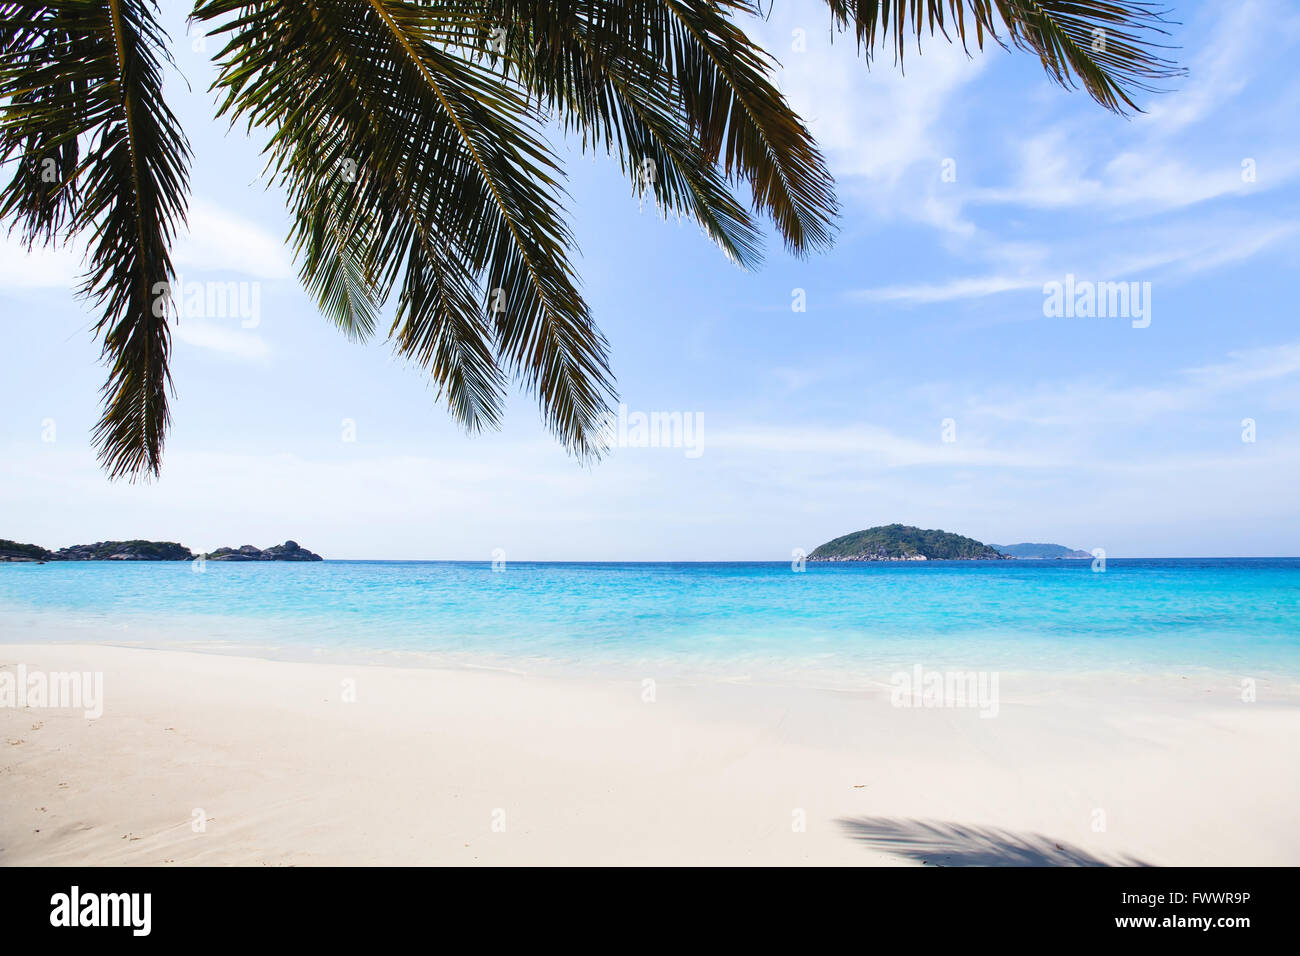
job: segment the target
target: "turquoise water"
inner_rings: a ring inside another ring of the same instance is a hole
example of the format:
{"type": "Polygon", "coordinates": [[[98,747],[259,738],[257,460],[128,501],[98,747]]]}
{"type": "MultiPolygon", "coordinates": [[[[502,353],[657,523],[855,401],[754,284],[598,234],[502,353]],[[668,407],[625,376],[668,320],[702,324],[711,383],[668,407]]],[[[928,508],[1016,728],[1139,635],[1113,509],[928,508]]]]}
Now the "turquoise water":
{"type": "Polygon", "coordinates": [[[1300,559],[1111,560],[1101,574],[1087,560],[1039,562],[931,562],[924,564],[813,564],[795,574],[788,563],[513,563],[495,573],[487,562],[209,563],[201,574],[185,562],[0,564],[0,641],[90,640],[244,650],[275,656],[383,657],[406,651],[439,662],[620,671],[651,666],[718,676],[825,676],[923,665],[995,669],[1056,669],[1171,673],[1185,668],[1300,676],[1300,559]]]}

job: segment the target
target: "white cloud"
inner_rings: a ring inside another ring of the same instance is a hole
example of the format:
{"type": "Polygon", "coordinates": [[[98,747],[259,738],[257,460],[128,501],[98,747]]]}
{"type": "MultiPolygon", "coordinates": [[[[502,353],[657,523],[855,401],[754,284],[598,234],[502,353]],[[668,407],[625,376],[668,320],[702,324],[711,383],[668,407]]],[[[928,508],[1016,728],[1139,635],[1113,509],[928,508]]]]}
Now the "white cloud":
{"type": "Polygon", "coordinates": [[[1040,287],[1043,283],[1037,280],[1003,275],[989,275],[984,276],[950,280],[938,283],[924,283],[911,285],[879,287],[853,291],[847,294],[847,299],[859,301],[888,301],[927,304],[984,297],[1005,292],[1040,287]]]}
{"type": "Polygon", "coordinates": [[[1300,233],[1300,223],[1294,222],[1271,224],[1261,223],[1254,227],[1243,230],[1235,234],[1224,234],[1218,243],[1207,243],[1200,249],[1181,258],[1185,272],[1192,273],[1205,271],[1225,265],[1245,260],[1300,233]]]}
{"type": "MultiPolygon", "coordinates": [[[[965,110],[962,87],[1010,58],[979,56],[968,62],[960,48],[925,37],[922,56],[909,56],[906,77],[893,68],[887,53],[869,74],[850,41],[831,51],[815,47],[816,31],[809,30],[809,53],[785,55],[785,87],[826,149],[845,196],[855,198],[853,217],[909,220],[938,230],[950,254],[983,264],[958,277],[948,265],[938,276],[896,277],[889,284],[847,293],[847,300],[925,304],[960,301],[1037,288],[1068,273],[1099,280],[1158,277],[1170,281],[1250,258],[1296,237],[1297,223],[1284,220],[1243,223],[1231,217],[1248,201],[1300,179],[1300,153],[1295,126],[1277,120],[1300,93],[1300,82],[1256,92],[1259,78],[1278,67],[1288,44],[1300,36],[1300,17],[1273,0],[1250,0],[1241,4],[1209,5],[1191,26],[1175,28],[1174,43],[1190,41],[1190,51],[1170,54],[1190,65],[1190,75],[1167,93],[1143,98],[1148,111],[1126,122],[1104,113],[1081,94],[1052,100],[1054,113],[1042,115],[1047,124],[1033,125],[1038,103],[1024,92],[1000,91],[1003,113],[981,104],[978,114],[965,110]],[[940,163],[948,156],[957,159],[955,182],[940,182],[940,163]],[[1242,175],[1246,159],[1254,176],[1242,175]]],[[[770,41],[780,51],[798,11],[773,24],[770,41]]]]}
{"type": "Polygon", "coordinates": [[[81,281],[84,269],[80,247],[63,245],[54,249],[38,246],[29,251],[14,235],[0,235],[0,285],[7,289],[67,289],[77,286],[81,281]]]}
{"type": "MultiPolygon", "coordinates": [[[[196,197],[191,202],[188,216],[189,230],[178,236],[173,249],[173,259],[178,272],[187,270],[209,274],[243,274],[271,280],[297,278],[286,243],[256,224],[228,213],[206,199],[196,197]]],[[[75,288],[81,282],[85,269],[84,256],[85,244],[80,240],[54,248],[36,246],[30,251],[11,234],[0,234],[0,284],[11,289],[75,288]]]]}
{"type": "Polygon", "coordinates": [[[1300,18],[1289,16],[1286,4],[1253,0],[1241,0],[1230,4],[1213,5],[1207,8],[1216,19],[1210,31],[1215,41],[1200,48],[1190,61],[1188,76],[1173,94],[1155,98],[1138,121],[1157,135],[1170,135],[1202,121],[1222,104],[1232,99],[1247,87],[1253,60],[1270,46],[1276,47],[1280,33],[1294,33],[1300,23],[1300,18]],[[1266,31],[1259,28],[1266,23],[1270,25],[1266,31]]]}
{"type": "Polygon", "coordinates": [[[225,356],[253,363],[264,364],[269,361],[271,350],[266,341],[257,333],[239,326],[236,320],[231,320],[231,324],[223,324],[217,321],[186,318],[174,324],[174,336],[178,341],[194,347],[217,352],[225,356]]]}
{"type": "Polygon", "coordinates": [[[1300,373],[1300,343],[1285,343],[1274,346],[1231,352],[1223,362],[1183,370],[1163,384],[1126,387],[1094,380],[1071,382],[1053,382],[1007,400],[974,399],[963,414],[977,420],[991,420],[1045,427],[1078,427],[1120,422],[1139,423],[1170,415],[1186,415],[1189,411],[1209,406],[1226,395],[1266,383],[1277,382],[1300,373]]]}
{"type": "Polygon", "coordinates": [[[1021,467],[1049,467],[1061,464],[1059,460],[1036,452],[1031,453],[1009,448],[992,448],[978,440],[977,436],[964,436],[960,442],[945,443],[941,440],[937,420],[932,439],[921,439],[900,435],[880,426],[866,425],[839,427],[789,426],[736,428],[707,435],[708,453],[716,449],[789,455],[852,456],[863,467],[870,465],[889,468],[931,465],[955,465],[1021,467]]]}
{"type": "Polygon", "coordinates": [[[1228,361],[1186,370],[1184,374],[1200,389],[1217,393],[1287,377],[1300,373],[1300,342],[1261,348],[1230,352],[1228,361]]]}
{"type": "Polygon", "coordinates": [[[811,21],[807,6],[777,4],[768,23],[756,26],[755,33],[783,64],[779,85],[795,109],[805,118],[837,177],[862,177],[887,183],[896,181],[910,165],[923,161],[935,161],[946,155],[948,138],[940,132],[940,120],[954,93],[980,76],[987,59],[977,50],[969,57],[959,44],[951,44],[941,36],[927,37],[919,55],[913,46],[905,61],[906,74],[894,65],[888,53],[878,55],[869,69],[851,35],[840,35],[832,44],[825,27],[825,9],[820,9],[811,21]],[[802,52],[792,51],[792,31],[803,30],[808,48],[802,52]]]}
{"type": "Polygon", "coordinates": [[[178,238],[173,255],[178,270],[208,274],[244,274],[266,279],[293,279],[296,275],[284,238],[274,236],[257,224],[233,215],[204,198],[196,197],[191,201],[188,219],[189,231],[178,238]]]}
{"type": "Polygon", "coordinates": [[[1080,208],[1104,209],[1122,218],[1183,208],[1227,196],[1245,196],[1282,186],[1300,174],[1300,161],[1290,154],[1275,151],[1251,157],[1256,169],[1254,182],[1245,180],[1240,157],[1230,157],[1219,166],[1195,168],[1150,146],[1118,153],[1093,173],[1087,172],[1089,155],[1066,128],[1054,128],[1026,141],[1021,148],[1016,178],[1008,185],[976,189],[967,194],[967,202],[1015,205],[1041,209],[1080,208]]]}
{"type": "Polygon", "coordinates": [[[919,305],[978,299],[1008,292],[1042,289],[1046,282],[1061,281],[1067,273],[1089,281],[1154,280],[1180,281],[1198,273],[1246,260],[1300,234],[1300,223],[1290,221],[1233,225],[1208,219],[1194,224],[1126,231],[1120,240],[1106,233],[1089,237],[1086,241],[1059,242],[1050,254],[1038,248],[1020,249],[1005,245],[990,246],[990,256],[1005,268],[986,274],[938,281],[865,288],[845,293],[848,301],[895,302],[919,305]]]}

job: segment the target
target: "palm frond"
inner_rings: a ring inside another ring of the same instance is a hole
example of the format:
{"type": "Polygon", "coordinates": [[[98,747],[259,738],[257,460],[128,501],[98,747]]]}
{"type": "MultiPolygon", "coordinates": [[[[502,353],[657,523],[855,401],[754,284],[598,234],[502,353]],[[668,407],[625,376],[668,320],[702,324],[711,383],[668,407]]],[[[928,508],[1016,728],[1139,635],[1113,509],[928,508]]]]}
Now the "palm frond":
{"type": "Polygon", "coordinates": [[[101,463],[112,477],[158,475],[169,417],[169,331],[166,305],[173,272],[169,249],[177,226],[184,222],[189,150],[177,121],[162,99],[162,65],[170,60],[155,4],[143,0],[111,0],[101,3],[63,2],[3,4],[4,25],[0,40],[0,86],[4,158],[18,162],[19,170],[5,189],[0,209],[21,225],[28,242],[86,232],[89,240],[89,269],[81,291],[102,311],[95,327],[110,374],[103,390],[105,409],[93,433],[101,463]],[[50,192],[21,170],[28,164],[39,166],[54,158],[58,187],[50,192]]]}
{"type": "Polygon", "coordinates": [[[966,49],[969,36],[982,50],[986,34],[1000,45],[999,20],[1014,46],[1037,54],[1051,79],[1068,89],[1081,85],[1095,101],[1113,112],[1141,111],[1134,98],[1135,94],[1161,92],[1163,81],[1183,76],[1186,72],[1162,54],[1170,48],[1160,40],[1167,35],[1166,8],[1146,0],[827,0],[836,29],[851,29],[869,63],[876,48],[891,48],[900,67],[909,42],[914,38],[919,52],[923,32],[949,38],[949,26],[966,49]]]}
{"type": "Polygon", "coordinates": [[[667,55],[692,129],[697,132],[707,161],[720,161],[727,175],[749,182],[755,208],[771,216],[791,253],[798,255],[827,248],[833,240],[838,207],[833,180],[811,135],[770,79],[774,62],[726,13],[748,11],[749,3],[736,0],[661,0],[671,17],[667,55]]]}
{"type": "Polygon", "coordinates": [[[406,58],[405,67],[457,130],[469,174],[460,177],[469,197],[477,196],[475,219],[459,215],[450,232],[476,268],[483,269],[494,321],[498,354],[536,395],[551,426],[565,445],[580,458],[596,457],[603,451],[602,426],[614,393],[604,336],[596,329],[578,289],[567,251],[575,242],[561,216],[561,173],[520,97],[483,66],[461,59],[425,40],[410,4],[370,0],[406,58]]]}
{"type": "Polygon", "coordinates": [[[996,0],[997,8],[1016,46],[1037,53],[1051,77],[1062,86],[1073,87],[1077,80],[1098,103],[1115,112],[1141,111],[1132,96],[1138,92],[1160,92],[1160,81],[1184,76],[1186,71],[1158,53],[1167,47],[1155,39],[1166,34],[1164,10],[1155,4],[1134,0],[1094,0],[1087,2],[1064,0],[996,0]]]}
{"type": "MultiPolygon", "coordinates": [[[[452,414],[471,432],[499,423],[506,381],[499,362],[509,358],[499,326],[506,317],[488,311],[501,281],[492,270],[521,263],[517,250],[493,245],[504,226],[496,194],[468,140],[424,74],[432,67],[413,62],[409,43],[421,57],[436,35],[436,19],[407,24],[419,5],[401,4],[381,10],[362,4],[309,0],[284,0],[238,16],[214,30],[227,35],[218,85],[227,92],[223,111],[274,131],[269,148],[273,166],[287,187],[301,234],[310,234],[331,216],[342,223],[375,301],[382,302],[396,282],[400,295],[391,334],[398,352],[427,368],[452,414]]],[[[563,437],[594,433],[600,402],[582,418],[582,400],[566,401],[553,373],[537,388],[549,421],[563,437]]],[[[530,304],[517,287],[505,291],[512,309],[522,304],[524,319],[544,328],[555,317],[530,304]]],[[[568,269],[563,250],[572,238],[561,231],[545,251],[544,270],[568,269]]],[[[208,2],[195,11],[196,18],[213,19],[245,5],[208,2]]],[[[556,172],[551,165],[524,165],[507,185],[516,192],[534,169],[546,177],[556,172]]],[[[529,231],[546,222],[543,200],[534,199],[521,228],[529,231]]],[[[319,261],[303,260],[307,274],[334,255],[322,246],[319,261]]],[[[527,124],[527,111],[511,102],[520,122],[527,124]]],[[[602,385],[594,375],[579,385],[588,389],[602,385]]],[[[567,270],[571,300],[576,293],[567,270]]],[[[565,346],[576,355],[580,344],[565,346]]]]}
{"type": "Polygon", "coordinates": [[[748,185],[754,211],[770,216],[790,252],[800,256],[830,246],[838,210],[833,181],[811,135],[773,83],[775,62],[734,23],[733,16],[753,11],[743,0],[579,0],[561,5],[538,0],[489,0],[490,20],[506,32],[507,47],[501,57],[518,72],[522,85],[543,104],[563,112],[569,127],[582,133],[583,143],[616,149],[634,175],[648,157],[668,164],[658,168],[677,180],[656,182],[658,200],[691,212],[730,255],[742,262],[756,258],[757,248],[748,234],[753,225],[736,217],[735,204],[724,201],[718,188],[725,182],[748,185]],[[655,130],[646,125],[653,107],[655,130]]]}
{"type": "Polygon", "coordinates": [[[75,8],[57,18],[44,4],[30,3],[0,3],[0,91],[4,119],[0,120],[0,158],[15,171],[0,200],[0,218],[10,222],[26,245],[52,244],[64,235],[76,205],[76,174],[80,156],[78,137],[85,127],[77,115],[77,106],[88,83],[86,76],[69,68],[69,62],[80,57],[75,8]]]}
{"type": "MultiPolygon", "coordinates": [[[[368,208],[350,205],[347,193],[354,173],[346,166],[336,170],[318,170],[314,175],[305,177],[295,192],[302,214],[295,216],[293,239],[294,249],[300,260],[300,277],[304,285],[315,297],[320,308],[353,341],[365,341],[373,335],[383,296],[369,270],[368,251],[374,239],[375,221],[368,208]]],[[[300,165],[314,165],[311,155],[300,157],[300,165]]],[[[332,131],[321,129],[321,140],[328,139],[332,131]]]]}
{"type": "Polygon", "coordinates": [[[649,195],[665,217],[674,213],[692,217],[729,258],[746,269],[762,262],[761,235],[755,222],[735,198],[715,158],[706,156],[664,52],[670,17],[661,0],[597,0],[561,5],[525,0],[495,0],[485,6],[501,41],[500,48],[485,45],[484,56],[503,66],[544,109],[559,116],[566,131],[579,137],[583,148],[614,154],[639,195],[649,195]]]}

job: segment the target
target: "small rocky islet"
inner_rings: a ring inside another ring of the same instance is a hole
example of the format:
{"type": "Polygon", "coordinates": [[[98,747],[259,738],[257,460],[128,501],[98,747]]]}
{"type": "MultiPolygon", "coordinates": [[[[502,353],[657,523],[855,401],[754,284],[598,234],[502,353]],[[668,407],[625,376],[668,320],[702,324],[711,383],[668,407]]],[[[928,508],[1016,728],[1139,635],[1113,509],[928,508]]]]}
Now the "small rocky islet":
{"type": "MultiPolygon", "coordinates": [[[[56,550],[51,550],[35,545],[0,539],[0,562],[36,562],[116,560],[125,561],[189,561],[201,557],[179,543],[140,540],[120,541],[107,541],[70,546],[56,550]]],[[[248,544],[238,548],[222,547],[201,556],[210,561],[322,561],[321,556],[301,547],[297,542],[290,540],[262,549],[248,544]]]]}
{"type": "Polygon", "coordinates": [[[323,560],[321,556],[301,547],[296,541],[288,540],[282,544],[271,546],[263,550],[250,545],[244,545],[236,549],[222,547],[206,554],[207,560],[214,561],[318,561],[323,560]]]}

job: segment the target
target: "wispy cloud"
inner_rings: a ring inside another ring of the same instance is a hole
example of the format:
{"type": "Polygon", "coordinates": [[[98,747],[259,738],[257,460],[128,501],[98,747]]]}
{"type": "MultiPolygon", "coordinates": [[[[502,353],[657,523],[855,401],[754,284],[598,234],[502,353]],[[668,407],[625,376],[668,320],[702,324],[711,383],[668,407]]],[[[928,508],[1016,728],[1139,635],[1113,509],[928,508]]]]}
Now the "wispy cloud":
{"type": "Polygon", "coordinates": [[[1300,374],[1300,342],[1230,352],[1221,362],[1182,370],[1161,383],[1124,386],[1095,380],[1051,382],[1009,398],[977,398],[970,401],[963,415],[980,422],[989,420],[1049,427],[1068,427],[1142,423],[1173,415],[1185,417],[1194,410],[1213,406],[1227,395],[1254,386],[1281,381],[1300,374]]]}
{"type": "Polygon", "coordinates": [[[1231,4],[1208,4],[1204,15],[1212,21],[1209,30],[1215,41],[1198,48],[1189,65],[1189,76],[1174,95],[1156,98],[1138,121],[1157,136],[1170,136],[1198,123],[1246,89],[1256,60],[1277,50],[1300,33],[1300,12],[1284,0],[1242,0],[1231,4]]]}
{"type": "MultiPolygon", "coordinates": [[[[238,274],[269,280],[294,280],[296,274],[284,241],[257,224],[228,213],[213,202],[196,196],[191,203],[188,218],[189,228],[178,237],[173,250],[173,260],[179,272],[225,275],[238,274]]],[[[81,282],[85,269],[85,244],[80,241],[51,248],[37,245],[30,251],[11,234],[0,234],[0,284],[10,289],[73,289],[81,282]]]]}
{"type": "Polygon", "coordinates": [[[251,363],[268,364],[271,354],[270,347],[264,338],[250,329],[241,328],[235,320],[231,320],[234,324],[213,320],[187,318],[174,325],[174,338],[187,345],[214,352],[227,357],[251,363]]]}
{"type": "Polygon", "coordinates": [[[267,279],[293,279],[296,274],[282,237],[274,236],[258,224],[231,214],[206,198],[196,197],[190,206],[188,231],[178,239],[174,253],[174,259],[179,269],[192,273],[217,274],[233,273],[267,279]]]}
{"type": "Polygon", "coordinates": [[[1098,166],[1091,166],[1073,131],[1058,126],[1028,140],[1021,147],[1016,178],[1006,185],[973,189],[964,196],[970,204],[1009,204],[1041,209],[1083,208],[1108,210],[1123,219],[1188,207],[1222,197],[1250,195],[1282,187],[1300,174],[1300,162],[1291,153],[1275,150],[1247,157],[1226,157],[1218,166],[1192,166],[1177,155],[1170,155],[1153,147],[1120,152],[1098,166]]]}
{"type": "Polygon", "coordinates": [[[950,44],[941,36],[926,39],[923,54],[910,53],[905,74],[884,54],[868,69],[850,34],[831,40],[826,29],[825,12],[814,7],[777,4],[769,21],[755,29],[782,64],[780,83],[783,92],[808,123],[838,177],[863,179],[882,184],[895,183],[917,162],[937,163],[938,159],[951,154],[952,136],[943,128],[943,117],[957,92],[977,79],[985,67],[987,56],[977,51],[969,55],[957,44],[950,44]],[[801,37],[805,49],[795,49],[801,37]]]}
{"type": "Polygon", "coordinates": [[[30,251],[11,234],[0,234],[0,283],[4,288],[26,290],[72,288],[80,283],[84,270],[82,247],[62,245],[56,248],[37,246],[30,251]]]}
{"type": "Polygon", "coordinates": [[[1003,275],[982,276],[949,280],[943,282],[881,287],[851,291],[845,296],[852,301],[906,302],[916,304],[928,304],[984,297],[1001,293],[1041,287],[1044,281],[1003,275]]]}
{"type": "Polygon", "coordinates": [[[1009,292],[1041,290],[1047,282],[1060,282],[1068,272],[1091,281],[1160,280],[1175,283],[1216,268],[1247,260],[1300,235],[1300,221],[1258,222],[1238,226],[1218,221],[1191,225],[1153,226],[1130,232],[1119,242],[1107,234],[1061,243],[1048,255],[1040,257],[1011,256],[1000,250],[1001,265],[1014,265],[1017,272],[1002,271],[939,281],[882,286],[846,291],[846,301],[902,303],[920,305],[977,299],[1009,292]]]}
{"type": "Polygon", "coordinates": [[[975,437],[949,443],[942,441],[938,420],[931,440],[902,435],[881,426],[861,425],[840,427],[774,426],[751,426],[722,430],[707,437],[709,451],[790,454],[825,456],[852,456],[863,467],[870,466],[892,468],[932,465],[954,465],[1020,467],[1049,467],[1061,464],[1060,460],[1036,451],[992,447],[975,437]]]}
{"type": "MultiPolygon", "coordinates": [[[[995,53],[967,59],[960,48],[926,37],[905,78],[884,57],[869,74],[855,56],[840,57],[825,50],[783,57],[787,89],[796,105],[810,113],[846,196],[856,199],[850,220],[905,220],[933,228],[958,266],[927,257],[918,261],[919,274],[844,293],[845,300],[924,305],[967,301],[1034,289],[1070,273],[1102,281],[1129,277],[1174,282],[1294,243],[1300,224],[1286,217],[1286,207],[1264,208],[1262,198],[1300,180],[1300,127],[1282,121],[1281,104],[1300,99],[1300,82],[1288,79],[1262,96],[1254,79],[1286,57],[1288,45],[1300,37],[1300,12],[1275,0],[1251,0],[1238,4],[1207,4],[1170,42],[1190,41],[1189,76],[1168,94],[1146,97],[1147,112],[1125,122],[1092,107],[1080,97],[1063,112],[1049,82],[1015,101],[1016,108],[977,125],[968,123],[966,88],[988,73],[995,53]],[[954,177],[942,179],[941,164],[952,158],[954,177]],[[1263,211],[1244,223],[1242,209],[1263,211]]],[[[784,41],[797,15],[773,23],[772,42],[784,41]]]]}

